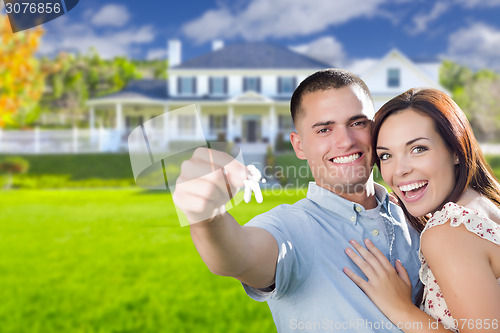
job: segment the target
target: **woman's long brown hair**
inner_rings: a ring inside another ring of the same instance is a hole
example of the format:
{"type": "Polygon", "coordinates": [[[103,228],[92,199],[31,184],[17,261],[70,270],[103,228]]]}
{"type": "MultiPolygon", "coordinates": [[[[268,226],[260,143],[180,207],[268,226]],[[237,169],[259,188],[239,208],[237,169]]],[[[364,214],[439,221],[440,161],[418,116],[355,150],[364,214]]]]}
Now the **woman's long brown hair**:
{"type": "MultiPolygon", "coordinates": [[[[446,144],[449,150],[458,156],[459,162],[455,167],[455,187],[448,197],[440,204],[439,209],[448,202],[456,202],[467,188],[472,188],[486,197],[500,207],[500,186],[487,163],[465,115],[458,105],[447,94],[435,89],[413,88],[392,99],[382,106],[376,114],[373,127],[373,151],[375,155],[380,128],[388,117],[410,108],[429,117],[433,120],[436,129],[446,144]]],[[[426,217],[415,217],[409,214],[406,208],[402,205],[403,210],[408,220],[417,230],[422,231],[427,221],[426,217]]],[[[380,162],[377,155],[375,160],[380,170],[380,162]]]]}

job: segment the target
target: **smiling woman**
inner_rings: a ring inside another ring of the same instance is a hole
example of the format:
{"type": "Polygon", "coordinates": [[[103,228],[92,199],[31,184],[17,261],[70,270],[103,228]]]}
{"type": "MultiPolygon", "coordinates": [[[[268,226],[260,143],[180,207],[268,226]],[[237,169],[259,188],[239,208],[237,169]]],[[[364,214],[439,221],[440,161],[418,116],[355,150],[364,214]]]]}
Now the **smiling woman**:
{"type": "Polygon", "coordinates": [[[430,89],[410,89],[385,104],[376,114],[373,128],[375,149],[378,156],[377,163],[386,182],[397,196],[410,222],[421,231],[420,259],[421,263],[420,278],[425,287],[420,309],[411,302],[408,276],[401,262],[396,262],[396,270],[370,240],[365,242],[367,249],[351,241],[361,257],[349,248],[345,251],[369,279],[365,281],[348,269],[343,270],[370,298],[393,323],[406,332],[414,332],[413,326],[407,329],[407,323],[418,323],[419,332],[453,331],[458,332],[500,332],[500,186],[487,165],[465,115],[453,100],[441,91],[430,89]]]}

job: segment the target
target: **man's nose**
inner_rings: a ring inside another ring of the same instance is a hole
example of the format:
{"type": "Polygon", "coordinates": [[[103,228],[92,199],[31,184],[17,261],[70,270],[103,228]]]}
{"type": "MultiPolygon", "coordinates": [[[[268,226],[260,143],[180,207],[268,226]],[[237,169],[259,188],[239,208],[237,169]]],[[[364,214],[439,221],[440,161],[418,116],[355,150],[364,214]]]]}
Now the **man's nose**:
{"type": "Polygon", "coordinates": [[[336,130],[335,136],[337,148],[343,148],[341,149],[350,148],[356,141],[353,135],[353,134],[349,128],[341,127],[337,129],[336,130]]]}

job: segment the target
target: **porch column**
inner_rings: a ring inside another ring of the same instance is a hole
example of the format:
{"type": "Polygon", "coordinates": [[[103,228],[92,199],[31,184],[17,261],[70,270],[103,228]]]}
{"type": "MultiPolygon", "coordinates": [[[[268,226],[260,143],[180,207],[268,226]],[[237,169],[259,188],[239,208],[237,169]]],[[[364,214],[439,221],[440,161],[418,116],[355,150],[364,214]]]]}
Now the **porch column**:
{"type": "Polygon", "coordinates": [[[124,126],[123,118],[122,105],[121,103],[117,103],[116,106],[115,111],[116,109],[116,125],[115,129],[118,131],[119,131],[123,130],[124,126]]]}
{"type": "Polygon", "coordinates": [[[206,140],[203,133],[202,122],[203,117],[202,114],[202,108],[201,106],[197,106],[199,117],[199,119],[196,119],[196,123],[195,136],[197,138],[201,138],[205,140],[206,140]]]}
{"type": "Polygon", "coordinates": [[[273,150],[275,149],[275,142],[277,134],[277,127],[278,127],[275,109],[275,105],[271,105],[269,111],[269,115],[270,119],[269,124],[269,137],[270,135],[269,141],[273,150]]]}
{"type": "Polygon", "coordinates": [[[95,107],[93,106],[91,106],[89,112],[89,127],[92,134],[95,129],[95,107]]]}
{"type": "Polygon", "coordinates": [[[169,116],[170,118],[169,110],[169,106],[165,106],[164,108],[163,125],[163,141],[165,146],[168,152],[170,139],[169,126],[170,121],[169,116]]]}
{"type": "Polygon", "coordinates": [[[234,107],[231,105],[229,105],[228,108],[227,128],[227,136],[226,140],[229,142],[230,141],[234,141],[234,128],[233,124],[234,120],[234,107]]]}

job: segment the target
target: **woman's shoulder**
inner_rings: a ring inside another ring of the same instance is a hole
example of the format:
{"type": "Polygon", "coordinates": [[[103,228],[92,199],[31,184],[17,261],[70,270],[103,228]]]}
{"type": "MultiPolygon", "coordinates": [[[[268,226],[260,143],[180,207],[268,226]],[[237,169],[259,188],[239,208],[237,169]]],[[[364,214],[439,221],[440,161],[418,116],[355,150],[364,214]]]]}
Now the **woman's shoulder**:
{"type": "Polygon", "coordinates": [[[452,244],[460,240],[462,241],[466,239],[474,240],[471,234],[474,234],[482,238],[490,241],[500,246],[500,224],[493,220],[500,218],[500,211],[496,206],[483,202],[472,200],[465,206],[450,202],[444,205],[442,209],[434,214],[428,222],[421,235],[421,243],[435,242],[437,239],[452,244]]]}

